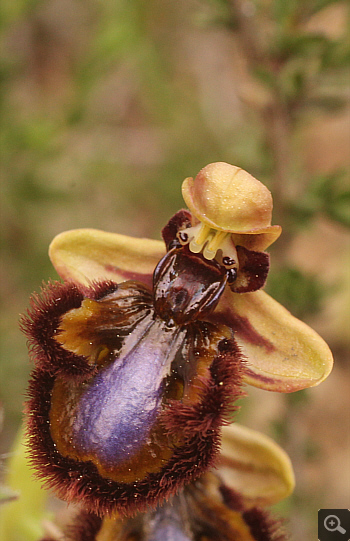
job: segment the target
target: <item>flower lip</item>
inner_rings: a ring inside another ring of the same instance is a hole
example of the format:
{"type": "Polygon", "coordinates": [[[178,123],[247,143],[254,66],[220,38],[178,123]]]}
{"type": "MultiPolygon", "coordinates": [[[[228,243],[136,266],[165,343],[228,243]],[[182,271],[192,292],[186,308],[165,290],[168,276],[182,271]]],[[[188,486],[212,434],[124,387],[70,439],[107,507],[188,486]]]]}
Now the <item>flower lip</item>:
{"type": "Polygon", "coordinates": [[[23,317],[22,328],[30,340],[30,349],[35,365],[29,385],[26,415],[31,462],[48,487],[54,488],[59,498],[79,503],[88,511],[101,516],[117,512],[128,515],[154,506],[175,493],[191,480],[198,478],[213,462],[218,452],[220,429],[235,410],[234,401],[242,395],[241,386],[243,360],[229,329],[221,325],[216,326],[204,321],[194,321],[182,328],[169,328],[153,311],[150,291],[140,283],[129,282],[119,285],[108,282],[96,283],[89,288],[69,283],[62,284],[58,282],[47,286],[40,297],[34,297],[27,315],[23,317]],[[143,404],[140,396],[130,400],[125,383],[129,378],[136,393],[140,392],[140,384],[146,383],[143,404]],[[141,356],[149,355],[148,362],[153,363],[156,349],[160,357],[150,373],[144,378],[141,356]],[[129,418],[129,428],[122,414],[113,409],[117,386],[123,403],[121,407],[129,418]],[[134,406],[140,412],[144,404],[147,410],[136,427],[134,406]],[[153,330],[145,337],[143,322],[148,326],[148,319],[153,330]],[[131,373],[138,354],[140,360],[136,375],[131,373]],[[164,378],[153,374],[164,365],[164,378]],[[107,387],[114,393],[110,400],[107,387]],[[101,393],[97,393],[97,385],[102,386],[101,393]]]}
{"type": "Polygon", "coordinates": [[[190,177],[185,179],[182,186],[183,197],[188,207],[196,218],[211,228],[218,230],[240,235],[255,235],[253,249],[264,250],[278,238],[281,232],[281,227],[277,225],[271,226],[272,206],[272,199],[270,191],[260,182],[241,168],[222,162],[216,162],[208,165],[202,169],[194,179],[190,177]]]}

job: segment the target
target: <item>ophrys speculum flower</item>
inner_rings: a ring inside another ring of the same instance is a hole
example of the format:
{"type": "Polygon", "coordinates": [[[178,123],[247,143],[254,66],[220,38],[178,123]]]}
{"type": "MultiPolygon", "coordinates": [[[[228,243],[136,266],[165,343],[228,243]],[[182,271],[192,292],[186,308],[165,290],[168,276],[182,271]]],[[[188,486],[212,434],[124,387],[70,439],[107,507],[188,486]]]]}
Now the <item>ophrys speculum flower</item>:
{"type": "Polygon", "coordinates": [[[33,460],[64,499],[81,501],[87,509],[99,514],[116,510],[128,512],[156,503],[199,475],[210,466],[218,450],[220,429],[233,411],[233,401],[240,395],[241,375],[243,361],[230,329],[224,325],[207,322],[206,318],[215,308],[227,282],[232,281],[226,268],[214,260],[206,261],[201,254],[193,254],[173,237],[172,247],[155,269],[153,291],[138,282],[128,281],[119,285],[104,281],[85,291],[70,283],[50,285],[43,294],[43,300],[35,299],[24,327],[33,344],[36,366],[31,383],[28,410],[33,460]]]}
{"type": "Polygon", "coordinates": [[[270,225],[272,204],[268,191],[258,181],[227,164],[211,164],[200,173],[193,183],[186,181],[191,199],[187,201],[192,211],[179,211],[162,231],[167,250],[165,255],[161,243],[84,230],[60,235],[51,245],[51,257],[62,277],[78,283],[48,285],[41,299],[34,299],[29,316],[24,321],[25,331],[31,339],[36,367],[31,382],[28,421],[33,461],[42,475],[63,499],[81,501],[87,510],[101,515],[117,510],[126,514],[158,503],[204,472],[215,458],[220,440],[220,429],[233,410],[233,402],[240,395],[242,378],[263,388],[289,392],[319,383],[330,371],[332,359],[327,347],[317,334],[297,320],[265,294],[256,290],[263,286],[268,272],[268,255],[263,251],[280,233],[280,227],[270,225]]]}

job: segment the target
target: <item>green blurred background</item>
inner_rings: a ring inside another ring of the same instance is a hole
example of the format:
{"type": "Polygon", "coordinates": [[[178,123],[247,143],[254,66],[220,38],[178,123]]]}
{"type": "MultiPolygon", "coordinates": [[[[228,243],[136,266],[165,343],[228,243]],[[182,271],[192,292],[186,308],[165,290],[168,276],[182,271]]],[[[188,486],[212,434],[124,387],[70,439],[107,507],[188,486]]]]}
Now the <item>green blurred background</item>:
{"type": "Polygon", "coordinates": [[[330,343],[337,364],[330,378],[317,388],[287,396],[250,389],[250,397],[243,402],[239,421],[272,435],[290,453],[298,479],[295,494],[279,510],[289,518],[293,540],[316,538],[317,510],[322,507],[346,507],[349,493],[349,322],[349,180],[350,132],[349,11],[347,2],[327,0],[145,0],[3,0],[1,8],[1,234],[1,331],[0,394],[3,412],[0,453],[8,454],[20,424],[29,367],[25,339],[18,330],[18,316],[25,311],[31,291],[40,289],[42,281],[57,277],[46,254],[52,237],[66,229],[91,227],[137,236],[160,238],[160,229],[174,212],[182,207],[181,182],[212,161],[225,161],[243,167],[271,188],[275,201],[274,222],[283,225],[283,237],[271,248],[272,268],[266,290],[314,328],[330,343]]]}

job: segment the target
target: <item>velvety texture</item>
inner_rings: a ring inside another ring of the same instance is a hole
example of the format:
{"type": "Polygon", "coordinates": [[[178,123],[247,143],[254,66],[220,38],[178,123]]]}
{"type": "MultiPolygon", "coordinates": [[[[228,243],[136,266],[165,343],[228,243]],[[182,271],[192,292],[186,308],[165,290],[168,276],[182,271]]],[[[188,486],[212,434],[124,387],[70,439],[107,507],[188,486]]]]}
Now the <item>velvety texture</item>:
{"type": "Polygon", "coordinates": [[[68,529],[66,533],[66,541],[226,541],[286,541],[287,537],[281,520],[274,518],[270,512],[260,507],[246,507],[239,494],[226,486],[212,473],[208,473],[195,482],[188,485],[180,495],[173,497],[161,506],[157,506],[154,510],[148,509],[132,517],[126,519],[116,516],[110,518],[106,517],[99,521],[98,517],[84,513],[76,517],[73,524],[68,529]]]}

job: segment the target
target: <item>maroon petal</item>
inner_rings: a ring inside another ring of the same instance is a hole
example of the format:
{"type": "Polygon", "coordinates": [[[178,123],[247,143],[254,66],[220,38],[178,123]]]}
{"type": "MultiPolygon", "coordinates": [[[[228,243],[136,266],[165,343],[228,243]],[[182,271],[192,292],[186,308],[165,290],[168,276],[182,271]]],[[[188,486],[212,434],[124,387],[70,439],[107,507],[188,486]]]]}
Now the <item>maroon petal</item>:
{"type": "Polygon", "coordinates": [[[249,250],[242,246],[236,246],[239,263],[239,269],[236,280],[234,281],[230,287],[233,292],[239,293],[243,293],[255,291],[263,287],[266,281],[269,269],[269,255],[264,252],[258,252],[249,250]]]}
{"type": "Polygon", "coordinates": [[[186,209],[182,209],[175,214],[169,221],[162,231],[162,235],[167,248],[169,251],[169,245],[176,237],[177,232],[181,229],[192,226],[192,216],[190,212],[186,209]]]}

